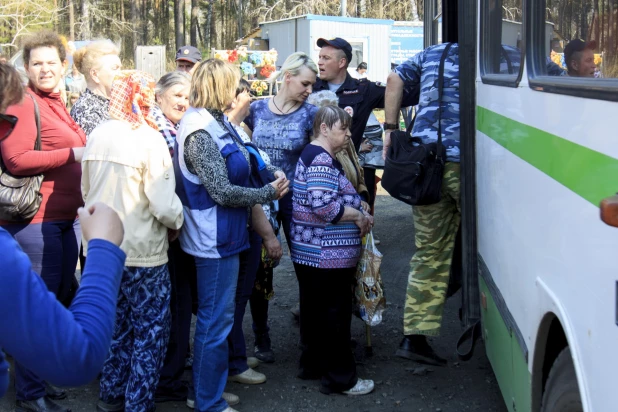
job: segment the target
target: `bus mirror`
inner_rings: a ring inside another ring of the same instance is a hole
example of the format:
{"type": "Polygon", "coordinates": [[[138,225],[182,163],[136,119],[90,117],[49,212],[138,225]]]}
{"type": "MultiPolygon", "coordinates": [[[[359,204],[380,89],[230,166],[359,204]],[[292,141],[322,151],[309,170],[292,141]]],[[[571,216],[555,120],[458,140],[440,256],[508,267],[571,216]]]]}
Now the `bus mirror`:
{"type": "Polygon", "coordinates": [[[600,212],[602,221],[608,225],[618,227],[618,195],[614,195],[603,200],[600,205],[600,212]]]}

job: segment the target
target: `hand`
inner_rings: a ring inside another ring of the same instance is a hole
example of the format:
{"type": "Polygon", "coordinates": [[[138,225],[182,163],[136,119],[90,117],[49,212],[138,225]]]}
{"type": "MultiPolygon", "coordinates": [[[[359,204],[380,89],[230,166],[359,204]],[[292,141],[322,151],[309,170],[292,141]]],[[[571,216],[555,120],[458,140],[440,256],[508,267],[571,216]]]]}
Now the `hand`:
{"type": "Polygon", "coordinates": [[[168,242],[172,242],[179,238],[180,230],[168,229],[168,242]]]}
{"type": "Polygon", "coordinates": [[[280,243],[274,235],[269,238],[263,240],[263,244],[266,249],[268,257],[274,260],[278,260],[282,258],[283,252],[282,247],[280,243]]]}
{"type": "Polygon", "coordinates": [[[285,173],[282,171],[276,171],[274,174],[275,178],[282,178],[287,179],[285,173]]]}
{"type": "Polygon", "coordinates": [[[354,223],[355,223],[360,230],[361,234],[360,232],[361,237],[365,236],[371,229],[373,223],[373,219],[371,216],[359,211],[358,216],[354,223]]]}
{"type": "Polygon", "coordinates": [[[386,160],[387,153],[389,148],[391,144],[391,138],[390,133],[391,135],[392,130],[385,130],[385,132],[383,142],[383,147],[382,156],[383,160],[386,160]]]}
{"type": "Polygon", "coordinates": [[[275,195],[273,199],[274,200],[278,200],[285,196],[288,193],[289,189],[290,181],[288,180],[284,177],[279,177],[274,181],[269,184],[275,188],[275,195]]]}
{"type": "Polygon", "coordinates": [[[79,207],[78,212],[82,233],[84,238],[87,242],[93,239],[101,239],[106,240],[118,246],[122,243],[124,236],[124,231],[123,224],[118,215],[113,209],[103,203],[97,202],[87,210],[79,207]]]}
{"type": "Polygon", "coordinates": [[[81,163],[82,161],[83,155],[85,151],[85,147],[74,147],[72,149],[74,157],[76,163],[81,163]]]}
{"type": "Polygon", "coordinates": [[[371,208],[369,204],[367,202],[363,201],[361,201],[361,205],[363,210],[368,213],[369,212],[371,208]]]}
{"type": "Polygon", "coordinates": [[[365,153],[370,152],[373,148],[374,146],[366,139],[361,143],[359,151],[361,153],[365,153]]]}

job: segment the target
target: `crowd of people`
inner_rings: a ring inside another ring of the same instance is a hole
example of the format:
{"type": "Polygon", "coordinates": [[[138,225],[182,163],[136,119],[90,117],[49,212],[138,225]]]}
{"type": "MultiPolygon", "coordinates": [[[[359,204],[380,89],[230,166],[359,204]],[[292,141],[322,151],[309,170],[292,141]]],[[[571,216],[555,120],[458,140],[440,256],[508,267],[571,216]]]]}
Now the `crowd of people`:
{"type": "MultiPolygon", "coordinates": [[[[250,87],[233,64],[214,59],[203,60],[199,50],[187,45],[176,51],[177,69],[156,81],[148,73],[122,69],[118,49],[108,41],[93,42],[75,53],[69,85],[82,93],[68,110],[59,93],[67,51],[58,34],[42,30],[24,42],[24,62],[29,81],[24,91],[14,84],[18,76],[7,64],[0,64],[2,88],[13,85],[14,93],[0,104],[0,149],[4,168],[16,176],[43,174],[41,206],[34,217],[23,222],[1,221],[0,240],[26,275],[2,274],[3,312],[28,311],[37,303],[21,297],[39,296],[43,306],[16,321],[0,318],[0,326],[18,331],[0,344],[15,360],[16,409],[20,411],[68,411],[55,401],[67,395],[54,385],[80,384],[100,373],[98,411],[153,411],[156,402],[183,401],[198,411],[232,412],[240,397],[224,391],[227,383],[260,384],[268,377],[254,369],[262,362],[276,362],[268,327],[268,306],[273,294],[273,271],[283,253],[281,238],[284,234],[299,284],[300,352],[298,379],[319,380],[320,392],[362,396],[374,390],[374,381],[358,378],[350,341],[354,279],[363,237],[372,230],[376,191],[375,170],[383,165],[371,152],[381,153],[382,127],[372,114],[374,108],[386,108],[384,151],[388,149],[390,132],[399,127],[399,107],[420,104],[415,129],[427,139],[436,139],[436,128],[431,116],[438,103],[430,90],[441,48],[430,48],[397,68],[385,84],[349,75],[352,49],[346,39],[318,39],[319,62],[300,52],[290,55],[270,80],[282,83],[274,97],[252,101],[250,87]],[[190,346],[191,315],[196,316],[191,383],[181,380],[190,346]],[[242,323],[249,302],[255,343],[252,351],[247,351],[242,323]],[[63,334],[70,341],[46,346],[38,332],[53,342],[63,334]],[[78,257],[82,270],[81,285],[74,276],[78,257]],[[41,150],[34,148],[40,134],[41,150]]],[[[458,89],[457,47],[451,49],[445,81],[452,106],[443,118],[448,158],[443,200],[437,205],[414,207],[417,252],[412,262],[400,356],[442,366],[446,361],[434,352],[424,337],[438,335],[454,239],[459,223],[459,148],[458,89]]],[[[0,351],[0,395],[8,383],[8,371],[0,351]]],[[[363,76],[366,63],[356,70],[363,76]]]]}

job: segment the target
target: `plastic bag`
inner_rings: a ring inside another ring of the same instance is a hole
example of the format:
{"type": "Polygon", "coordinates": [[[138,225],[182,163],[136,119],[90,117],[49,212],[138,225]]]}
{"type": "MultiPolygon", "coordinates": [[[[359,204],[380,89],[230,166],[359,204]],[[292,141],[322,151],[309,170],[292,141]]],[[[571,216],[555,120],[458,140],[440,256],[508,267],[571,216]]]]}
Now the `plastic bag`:
{"type": "Polygon", "coordinates": [[[386,302],[380,270],[382,255],[376,248],[372,232],[370,232],[363,238],[361,256],[357,265],[356,278],[355,295],[361,319],[369,326],[374,326],[379,324],[382,319],[382,314],[386,307],[386,302]]]}

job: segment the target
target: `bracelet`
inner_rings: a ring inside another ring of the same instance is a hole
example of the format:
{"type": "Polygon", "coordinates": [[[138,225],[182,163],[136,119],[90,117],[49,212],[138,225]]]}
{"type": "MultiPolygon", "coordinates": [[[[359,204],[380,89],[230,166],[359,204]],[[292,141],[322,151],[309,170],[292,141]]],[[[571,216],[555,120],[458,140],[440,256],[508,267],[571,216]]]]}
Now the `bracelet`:
{"type": "Polygon", "coordinates": [[[386,123],[386,121],[383,125],[385,130],[399,130],[399,125],[394,123],[386,123]]]}

